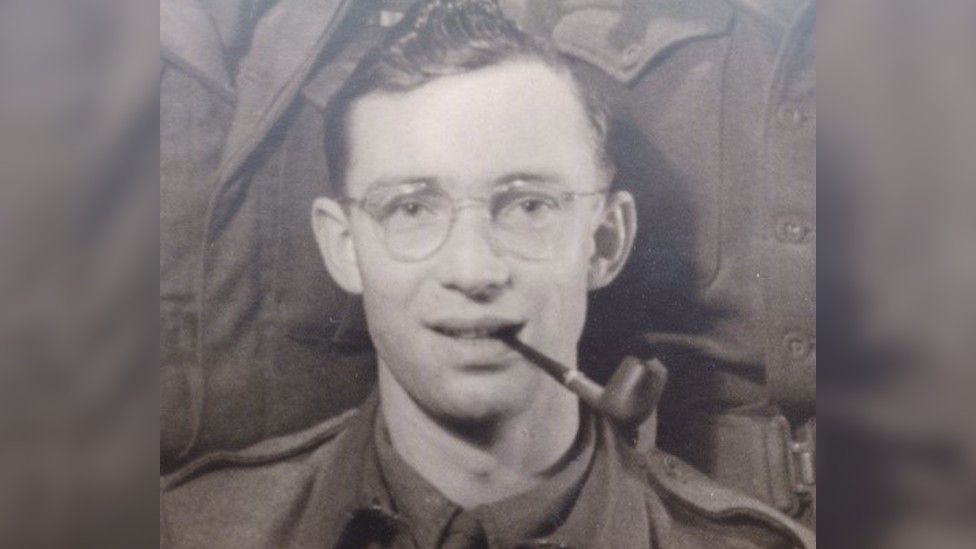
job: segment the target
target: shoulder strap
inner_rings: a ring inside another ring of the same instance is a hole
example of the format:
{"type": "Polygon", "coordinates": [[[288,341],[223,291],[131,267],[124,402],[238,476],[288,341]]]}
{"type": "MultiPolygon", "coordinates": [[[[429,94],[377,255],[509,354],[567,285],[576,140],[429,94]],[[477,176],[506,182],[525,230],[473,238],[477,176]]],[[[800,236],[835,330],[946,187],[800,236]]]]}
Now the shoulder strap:
{"type": "Polygon", "coordinates": [[[582,3],[583,7],[566,10],[559,19],[552,31],[553,41],[562,52],[577,57],[598,67],[621,82],[630,83],[656,58],[676,45],[687,41],[727,34],[734,13],[729,5],[721,0],[703,0],[692,2],[677,0],[619,0],[613,1],[599,0],[582,3]]]}
{"type": "Polygon", "coordinates": [[[352,409],[305,430],[290,434],[265,440],[254,445],[238,450],[225,450],[212,452],[193,461],[169,475],[160,478],[160,491],[172,490],[205,471],[228,465],[258,465],[288,458],[319,446],[335,437],[341,432],[358,410],[352,409]]]}
{"type": "Polygon", "coordinates": [[[675,457],[655,449],[644,455],[651,482],[667,493],[675,497],[704,515],[718,519],[724,519],[736,516],[746,516],[760,521],[790,537],[799,548],[814,549],[816,545],[815,534],[788,516],[768,505],[745,495],[720,485],[692,467],[675,457]]]}

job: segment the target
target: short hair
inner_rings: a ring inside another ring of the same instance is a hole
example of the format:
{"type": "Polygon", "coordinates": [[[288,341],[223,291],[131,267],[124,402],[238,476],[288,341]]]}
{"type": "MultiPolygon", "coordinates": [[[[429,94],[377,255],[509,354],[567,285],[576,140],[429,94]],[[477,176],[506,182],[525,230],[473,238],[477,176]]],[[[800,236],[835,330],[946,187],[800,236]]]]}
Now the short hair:
{"type": "Polygon", "coordinates": [[[608,150],[609,114],[605,102],[592,90],[582,84],[567,59],[546,42],[522,31],[505,17],[495,0],[429,0],[416,3],[379,45],[368,53],[330,101],[325,114],[325,149],[328,173],[337,194],[344,194],[349,152],[347,125],[349,112],[358,99],[375,92],[393,93],[410,91],[440,77],[463,74],[509,61],[524,59],[536,60],[557,71],[570,77],[592,133],[596,160],[607,175],[613,174],[614,166],[608,150]]]}

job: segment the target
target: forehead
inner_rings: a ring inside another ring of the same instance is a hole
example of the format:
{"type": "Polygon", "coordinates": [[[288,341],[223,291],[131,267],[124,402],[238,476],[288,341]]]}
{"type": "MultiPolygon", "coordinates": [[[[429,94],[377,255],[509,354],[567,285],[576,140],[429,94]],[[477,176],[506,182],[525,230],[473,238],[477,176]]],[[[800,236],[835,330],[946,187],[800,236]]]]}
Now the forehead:
{"type": "Polygon", "coordinates": [[[411,179],[433,179],[448,187],[481,187],[517,174],[543,174],[577,190],[590,190],[598,185],[598,172],[593,137],[582,102],[577,95],[571,78],[537,61],[514,61],[463,74],[439,78],[406,93],[377,93],[365,96],[353,105],[348,118],[349,159],[347,186],[351,194],[360,194],[375,183],[411,179]]]}

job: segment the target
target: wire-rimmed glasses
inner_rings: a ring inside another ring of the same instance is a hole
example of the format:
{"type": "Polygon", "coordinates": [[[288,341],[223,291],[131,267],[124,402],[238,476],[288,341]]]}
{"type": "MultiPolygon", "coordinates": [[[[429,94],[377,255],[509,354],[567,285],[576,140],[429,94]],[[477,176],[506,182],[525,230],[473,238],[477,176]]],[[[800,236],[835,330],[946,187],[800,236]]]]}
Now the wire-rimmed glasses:
{"type": "Polygon", "coordinates": [[[486,208],[491,222],[490,239],[496,250],[503,250],[523,259],[536,260],[552,259],[556,255],[567,223],[572,220],[574,203],[579,197],[606,196],[606,189],[589,192],[574,192],[554,185],[520,180],[497,185],[487,196],[477,197],[453,198],[437,185],[427,180],[374,188],[362,198],[344,198],[339,201],[346,206],[355,205],[375,220],[381,229],[384,243],[389,254],[397,260],[411,262],[423,260],[435,254],[448,239],[459,213],[463,209],[477,206],[486,208]]]}

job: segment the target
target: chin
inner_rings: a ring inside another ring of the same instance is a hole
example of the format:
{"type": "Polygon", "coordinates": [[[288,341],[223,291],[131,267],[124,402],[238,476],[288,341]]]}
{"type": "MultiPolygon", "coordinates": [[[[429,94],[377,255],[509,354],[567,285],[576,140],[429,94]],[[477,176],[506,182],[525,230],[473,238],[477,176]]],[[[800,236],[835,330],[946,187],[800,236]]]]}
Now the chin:
{"type": "Polygon", "coordinates": [[[468,423],[479,424],[496,422],[517,415],[530,407],[532,398],[531,383],[525,383],[525,380],[502,380],[467,379],[459,380],[447,387],[443,387],[436,399],[436,409],[432,411],[444,421],[452,423],[468,423]]]}

